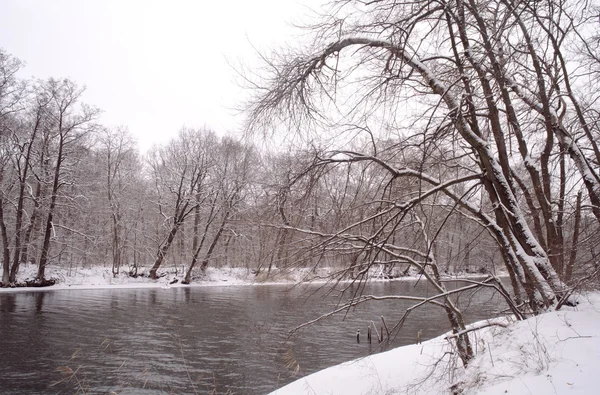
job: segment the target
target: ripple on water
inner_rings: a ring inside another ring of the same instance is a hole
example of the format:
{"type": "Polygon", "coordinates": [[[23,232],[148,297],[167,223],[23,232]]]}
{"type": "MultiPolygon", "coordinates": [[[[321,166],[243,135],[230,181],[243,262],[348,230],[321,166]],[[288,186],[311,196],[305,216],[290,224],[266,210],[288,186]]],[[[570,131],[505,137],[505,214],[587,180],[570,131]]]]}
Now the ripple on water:
{"type": "MultiPolygon", "coordinates": [[[[300,366],[300,374],[306,374],[377,350],[377,345],[366,343],[366,327],[371,320],[379,326],[381,314],[390,323],[399,318],[407,306],[397,302],[372,304],[349,311],[347,318],[335,317],[289,336],[291,329],[329,310],[339,300],[313,288],[290,288],[285,286],[145,289],[71,290],[47,292],[0,294],[0,348],[3,354],[0,369],[0,387],[3,393],[71,393],[83,386],[88,393],[153,394],[206,392],[265,393],[295,379],[286,364],[294,362],[300,366]],[[356,345],[356,329],[361,329],[364,341],[356,345]],[[71,368],[75,376],[70,377],[56,368],[71,368]],[[316,294],[307,300],[302,293],[303,289],[316,294]]],[[[423,329],[428,338],[448,330],[442,313],[434,309],[425,309],[413,315],[393,342],[394,346],[412,343],[418,330],[423,329]]],[[[468,316],[471,321],[482,318],[504,306],[496,298],[490,299],[488,293],[480,292],[470,300],[471,310],[489,310],[468,316]]],[[[425,286],[396,282],[371,285],[370,293],[397,293],[409,291],[424,295],[432,292],[425,286]]]]}

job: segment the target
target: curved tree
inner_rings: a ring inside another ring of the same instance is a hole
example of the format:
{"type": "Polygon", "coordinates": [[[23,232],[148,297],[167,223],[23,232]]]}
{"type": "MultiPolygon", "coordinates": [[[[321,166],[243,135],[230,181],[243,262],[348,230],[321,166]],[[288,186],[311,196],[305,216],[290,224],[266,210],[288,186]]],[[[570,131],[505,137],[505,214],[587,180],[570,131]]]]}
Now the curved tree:
{"type": "Polygon", "coordinates": [[[578,184],[586,188],[590,212],[600,221],[600,189],[597,117],[597,90],[585,91],[591,82],[597,89],[596,73],[589,77],[573,72],[577,66],[596,67],[597,59],[584,34],[593,32],[589,3],[537,2],[502,0],[435,0],[418,2],[381,0],[369,2],[335,0],[321,23],[311,26],[314,43],[271,55],[263,79],[252,83],[259,88],[249,103],[248,129],[255,132],[278,126],[282,122],[301,133],[314,131],[339,149],[319,153],[312,167],[367,162],[381,170],[392,184],[403,178],[419,187],[415,193],[389,188],[377,197],[380,208],[368,218],[334,232],[317,235],[323,240],[346,240],[375,257],[383,253],[392,256],[408,249],[390,241],[408,217],[423,224],[424,251],[411,251],[426,263],[413,262],[436,281],[435,240],[446,221],[434,226],[434,216],[420,218],[423,206],[442,205],[482,226],[495,241],[509,273],[517,302],[526,301],[534,312],[553,305],[568,291],[562,277],[566,259],[564,225],[566,208],[575,200],[578,184]],[[346,148],[349,132],[366,136],[368,142],[357,149],[346,148]],[[366,220],[385,221],[378,231],[365,238],[366,220]],[[420,161],[409,162],[402,158],[404,150],[417,150],[420,161]]]}

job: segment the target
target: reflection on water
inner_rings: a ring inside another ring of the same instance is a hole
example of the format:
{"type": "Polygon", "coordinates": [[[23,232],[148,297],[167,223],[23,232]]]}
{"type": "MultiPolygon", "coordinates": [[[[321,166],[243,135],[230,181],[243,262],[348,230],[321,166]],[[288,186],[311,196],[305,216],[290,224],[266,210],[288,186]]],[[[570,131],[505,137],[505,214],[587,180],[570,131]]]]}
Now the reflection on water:
{"type": "Polygon", "coordinates": [[[7,294],[6,297],[0,297],[0,313],[14,313],[16,308],[16,296],[13,294],[7,294]]]}
{"type": "Polygon", "coordinates": [[[43,311],[43,303],[46,292],[39,292],[35,293],[35,309],[37,313],[42,313],[43,311]]]}
{"type": "MultiPolygon", "coordinates": [[[[391,327],[411,304],[395,301],[374,302],[353,308],[345,317],[341,314],[289,336],[291,329],[333,308],[339,301],[338,295],[311,287],[267,286],[149,289],[75,290],[10,294],[0,294],[0,349],[3,353],[0,368],[0,393],[36,394],[85,392],[100,393],[154,394],[206,392],[246,394],[265,393],[293,380],[292,373],[297,367],[299,377],[332,365],[380,350],[377,344],[366,342],[366,327],[371,320],[379,324],[382,314],[391,327]],[[359,328],[365,334],[361,343],[356,343],[356,332],[359,328]]],[[[392,347],[415,342],[417,331],[422,330],[424,340],[449,330],[443,312],[430,305],[414,312],[393,342],[392,347]]],[[[468,307],[467,316],[470,321],[487,317],[502,308],[501,302],[487,291],[461,298],[462,306],[468,307]]],[[[365,291],[371,294],[394,294],[433,295],[435,291],[424,283],[404,282],[370,284],[365,291]]]]}

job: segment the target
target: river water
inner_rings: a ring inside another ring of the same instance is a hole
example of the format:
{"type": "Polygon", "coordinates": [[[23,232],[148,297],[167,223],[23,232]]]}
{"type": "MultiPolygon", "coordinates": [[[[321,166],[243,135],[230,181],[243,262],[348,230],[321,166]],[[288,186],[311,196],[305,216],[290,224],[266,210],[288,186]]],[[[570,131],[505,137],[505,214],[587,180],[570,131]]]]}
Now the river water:
{"type": "MultiPolygon", "coordinates": [[[[313,325],[290,336],[290,330],[334,308],[340,299],[338,294],[316,286],[261,285],[156,289],[63,290],[36,292],[0,293],[0,394],[102,393],[133,394],[169,394],[208,393],[259,394],[271,391],[300,377],[324,368],[380,350],[375,340],[371,345],[366,340],[367,325],[372,320],[379,324],[383,315],[390,328],[411,304],[397,301],[371,302],[313,325]],[[355,341],[358,328],[362,333],[360,345],[355,341]]],[[[426,306],[413,313],[389,347],[414,343],[418,331],[422,330],[424,340],[448,331],[449,327],[442,311],[434,306],[426,306]]],[[[469,322],[492,316],[503,307],[502,302],[487,291],[463,296],[459,300],[469,322]]],[[[433,289],[424,282],[395,281],[370,284],[364,291],[370,294],[392,294],[434,295],[433,289]]]]}

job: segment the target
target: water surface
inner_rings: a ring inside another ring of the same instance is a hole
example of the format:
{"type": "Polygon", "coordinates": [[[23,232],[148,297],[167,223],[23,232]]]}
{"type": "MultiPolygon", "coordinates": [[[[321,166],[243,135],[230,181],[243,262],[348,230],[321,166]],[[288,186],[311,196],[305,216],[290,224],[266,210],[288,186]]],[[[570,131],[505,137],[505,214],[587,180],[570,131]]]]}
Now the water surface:
{"type": "MultiPolygon", "coordinates": [[[[380,325],[382,314],[391,327],[411,304],[400,301],[371,302],[311,326],[290,337],[290,330],[334,308],[341,298],[335,293],[329,293],[317,286],[301,287],[263,285],[156,289],[65,290],[0,294],[0,394],[88,393],[151,394],[215,393],[256,394],[269,392],[300,377],[330,366],[380,350],[376,342],[369,344],[366,340],[366,327],[371,320],[380,325]],[[356,331],[362,331],[361,344],[356,344],[356,331]]],[[[426,306],[414,313],[391,343],[391,347],[414,343],[417,331],[422,330],[424,340],[448,331],[449,327],[442,311],[434,306],[426,306]]],[[[463,296],[460,300],[469,322],[492,316],[504,305],[487,291],[463,296]]],[[[370,284],[365,291],[371,294],[397,294],[434,295],[433,289],[425,283],[395,282],[370,284]]]]}

